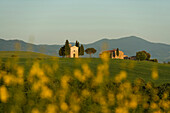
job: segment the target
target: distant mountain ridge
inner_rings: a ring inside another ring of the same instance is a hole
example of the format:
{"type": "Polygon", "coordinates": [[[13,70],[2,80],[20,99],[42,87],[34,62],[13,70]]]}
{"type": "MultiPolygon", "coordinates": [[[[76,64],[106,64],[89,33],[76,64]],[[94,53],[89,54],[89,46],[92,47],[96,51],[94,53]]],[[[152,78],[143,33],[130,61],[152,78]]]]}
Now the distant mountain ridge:
{"type": "MultiPolygon", "coordinates": [[[[115,48],[119,48],[122,51],[127,55],[129,56],[133,56],[137,54],[135,53],[138,51],[144,50],[150,53],[152,57],[152,58],[156,58],[160,61],[158,62],[169,61],[170,61],[170,45],[161,43],[153,43],[138,37],[134,36],[129,36],[131,37],[125,37],[117,39],[102,39],[92,43],[88,44],[83,44],[85,49],[91,47],[95,48],[98,51],[92,56],[95,57],[99,57],[99,53],[103,50],[107,50],[105,49],[111,50],[115,48]]],[[[62,45],[45,45],[47,44],[41,45],[37,45],[29,43],[27,43],[21,40],[8,40],[0,39],[0,51],[16,51],[16,43],[19,43],[21,48],[19,49],[22,51],[30,51],[47,54],[48,55],[53,55],[57,56],[59,50],[62,45]]],[[[85,57],[89,55],[85,54],[85,57]]],[[[72,45],[75,43],[71,43],[72,45]]]]}

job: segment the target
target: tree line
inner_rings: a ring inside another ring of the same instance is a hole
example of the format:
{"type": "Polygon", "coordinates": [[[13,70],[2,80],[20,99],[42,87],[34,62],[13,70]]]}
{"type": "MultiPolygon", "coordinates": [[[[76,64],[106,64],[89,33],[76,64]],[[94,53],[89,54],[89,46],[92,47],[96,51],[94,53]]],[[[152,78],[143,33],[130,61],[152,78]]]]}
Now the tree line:
{"type": "MultiPolygon", "coordinates": [[[[97,53],[96,52],[97,50],[93,48],[88,48],[85,50],[84,51],[84,47],[82,43],[80,47],[80,43],[77,41],[76,40],[75,46],[78,47],[78,54],[79,56],[83,56],[85,51],[87,55],[88,54],[89,54],[91,58],[91,54],[97,53]]],[[[69,42],[70,41],[66,40],[65,45],[60,48],[59,52],[59,56],[65,57],[69,57],[70,55],[70,49],[69,42]]]]}
{"type": "MultiPolygon", "coordinates": [[[[69,42],[70,41],[66,40],[65,45],[60,48],[59,52],[59,56],[63,56],[64,58],[64,56],[69,57],[70,53],[70,49],[69,42]]],[[[79,48],[78,51],[79,56],[85,55],[84,54],[84,47],[82,43],[80,47],[79,44],[79,43],[80,42],[76,41],[75,46],[79,48]]]]}
{"type": "Polygon", "coordinates": [[[156,59],[149,59],[151,58],[151,54],[145,51],[140,51],[136,53],[136,60],[144,61],[144,60],[148,61],[157,62],[159,61],[156,59]]]}

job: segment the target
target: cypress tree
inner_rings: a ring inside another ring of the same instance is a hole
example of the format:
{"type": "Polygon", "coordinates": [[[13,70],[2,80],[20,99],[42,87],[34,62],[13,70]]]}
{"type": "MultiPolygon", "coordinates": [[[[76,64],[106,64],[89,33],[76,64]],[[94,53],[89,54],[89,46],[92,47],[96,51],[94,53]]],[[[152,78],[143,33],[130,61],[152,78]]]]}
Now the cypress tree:
{"type": "Polygon", "coordinates": [[[65,54],[65,46],[64,46],[60,48],[59,52],[59,56],[63,56],[64,58],[65,54]]]}
{"type": "Polygon", "coordinates": [[[81,43],[80,51],[80,55],[84,55],[84,47],[81,43]]]}
{"type": "Polygon", "coordinates": [[[70,53],[69,41],[67,40],[66,39],[65,46],[65,53],[66,57],[69,57],[70,53]]]}
{"type": "Polygon", "coordinates": [[[76,40],[75,46],[78,47],[79,47],[79,42],[76,40]]]}
{"type": "Polygon", "coordinates": [[[119,49],[118,47],[116,51],[117,55],[118,57],[119,55],[119,49]]]}
{"type": "Polygon", "coordinates": [[[81,55],[80,52],[79,42],[76,40],[75,46],[78,47],[78,55],[81,55]]]}

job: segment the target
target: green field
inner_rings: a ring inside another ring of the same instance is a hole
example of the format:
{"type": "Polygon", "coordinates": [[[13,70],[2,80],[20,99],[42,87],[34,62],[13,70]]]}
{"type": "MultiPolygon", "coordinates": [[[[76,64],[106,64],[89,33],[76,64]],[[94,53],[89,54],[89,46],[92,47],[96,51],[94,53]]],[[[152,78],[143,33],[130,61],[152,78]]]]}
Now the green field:
{"type": "MultiPolygon", "coordinates": [[[[53,59],[50,59],[53,57],[44,54],[32,52],[12,51],[1,51],[0,54],[0,58],[2,58],[4,63],[8,60],[11,60],[11,62],[14,58],[11,56],[13,55],[17,56],[18,60],[19,59],[16,63],[23,65],[27,71],[26,70],[26,74],[35,60],[39,60],[40,63],[44,64],[53,65],[51,64],[56,63],[59,65],[59,69],[56,74],[56,76],[60,76],[64,74],[68,74],[71,75],[74,73],[74,69],[80,69],[83,64],[88,64],[88,65],[93,73],[96,75],[97,67],[98,65],[103,63],[101,59],[99,58],[81,58],[77,59],[65,58],[56,58],[55,63],[53,59]]],[[[119,60],[111,59],[108,61],[109,67],[109,76],[112,78],[118,74],[122,70],[127,72],[128,74],[127,80],[133,81],[137,78],[141,78],[145,80],[147,83],[147,81],[151,81],[159,85],[165,83],[170,83],[170,65],[166,64],[155,63],[153,62],[143,61],[123,60],[119,60]],[[154,67],[158,70],[159,78],[160,79],[154,80],[151,77],[152,70],[154,67]]]]}
{"type": "Polygon", "coordinates": [[[24,51],[0,51],[0,58],[9,58],[13,57],[24,58],[39,58],[39,57],[43,58],[52,57],[44,54],[34,52],[24,51]]]}
{"type": "Polygon", "coordinates": [[[13,113],[55,113],[59,112],[64,113],[85,113],[89,112],[100,113],[108,113],[112,112],[121,113],[134,113],[138,112],[140,113],[147,112],[145,113],[158,112],[170,112],[170,65],[144,61],[122,60],[109,59],[109,60],[97,58],[82,58],[74,59],[70,58],[44,57],[40,57],[43,55],[32,53],[29,54],[35,57],[28,57],[26,53],[20,52],[17,57],[11,57],[11,54],[7,52],[2,54],[9,57],[1,57],[0,66],[0,112],[13,113]],[[159,74],[158,78],[154,80],[152,77],[153,69],[156,70],[156,74],[159,74]],[[119,79],[115,79],[118,77],[119,79]]]}

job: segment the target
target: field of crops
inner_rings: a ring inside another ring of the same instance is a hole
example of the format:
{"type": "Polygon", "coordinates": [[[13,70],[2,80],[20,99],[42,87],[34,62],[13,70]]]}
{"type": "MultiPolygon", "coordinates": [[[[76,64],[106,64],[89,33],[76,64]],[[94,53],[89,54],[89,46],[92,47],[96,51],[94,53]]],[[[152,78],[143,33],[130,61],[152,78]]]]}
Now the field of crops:
{"type": "Polygon", "coordinates": [[[48,57],[44,58],[23,58],[13,57],[11,58],[2,58],[0,62],[0,113],[55,113],[59,112],[74,113],[80,112],[81,113],[108,113],[112,112],[121,113],[135,113],[152,112],[157,113],[170,112],[170,65],[166,64],[161,64],[150,62],[143,62],[127,60],[113,60],[105,58],[101,59],[97,58],[81,58],[77,59],[48,57]]]}

